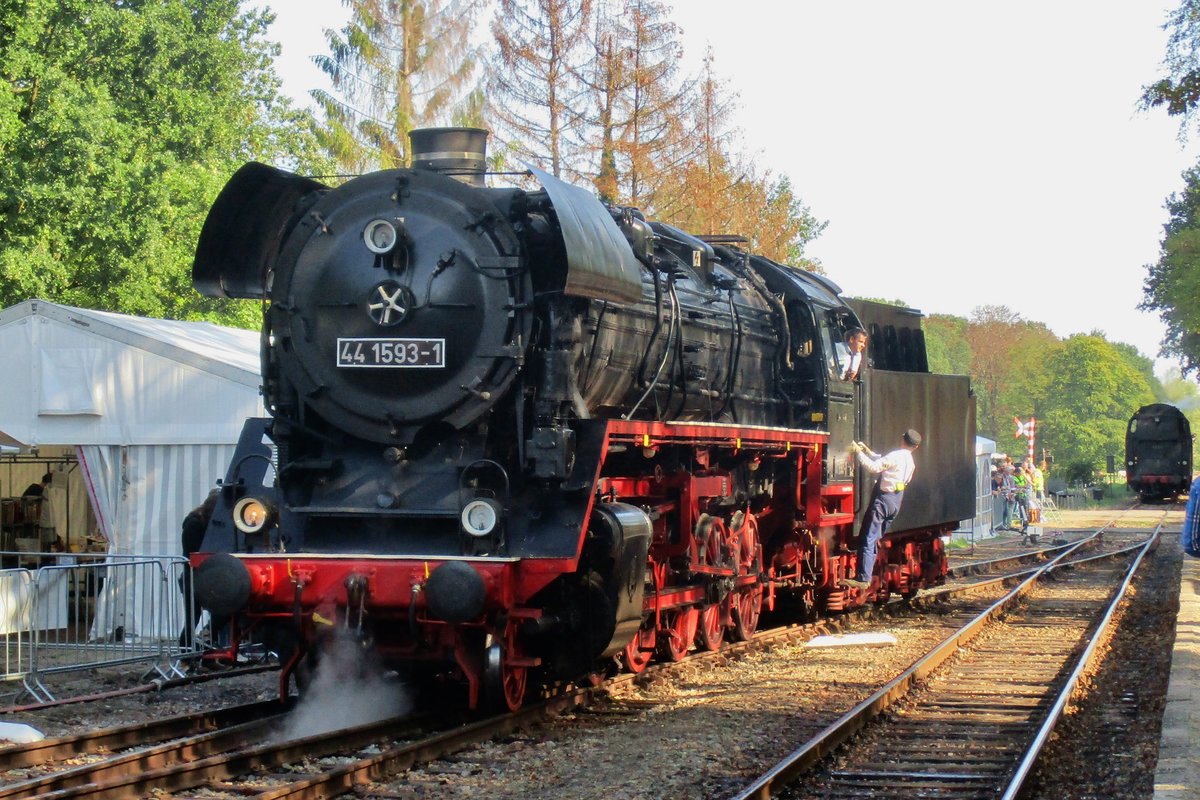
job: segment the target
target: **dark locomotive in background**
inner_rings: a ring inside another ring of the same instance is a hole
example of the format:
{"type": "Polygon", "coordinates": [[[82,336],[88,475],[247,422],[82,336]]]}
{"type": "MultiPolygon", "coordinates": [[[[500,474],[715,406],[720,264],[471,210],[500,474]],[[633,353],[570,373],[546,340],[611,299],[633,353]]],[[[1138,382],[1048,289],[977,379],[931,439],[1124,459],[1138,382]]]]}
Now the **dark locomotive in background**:
{"type": "Polygon", "coordinates": [[[1127,427],[1125,444],[1126,448],[1125,464],[1127,484],[1143,502],[1174,500],[1178,495],[1187,493],[1191,486],[1193,463],[1193,437],[1188,419],[1177,407],[1168,404],[1156,403],[1140,407],[1131,418],[1127,427]]]}
{"type": "Polygon", "coordinates": [[[811,615],[943,582],[943,535],[974,514],[974,402],[967,377],[929,374],[918,311],[879,304],[849,304],[829,279],[749,254],[731,237],[696,237],[531,169],[541,189],[489,188],[483,182],[485,131],[435,128],[412,133],[414,167],[368,174],[334,187],[258,164],[248,164],[231,179],[209,214],[198,246],[193,282],[205,295],[264,299],[263,390],[271,418],[248,420],[201,551],[193,557],[197,598],[217,616],[232,615],[239,630],[258,629],[292,657],[284,672],[303,682],[324,637],[347,630],[413,678],[460,680],[471,701],[518,707],[531,681],[577,676],[620,663],[630,670],[753,634],[761,610],[782,601],[811,615]],[[871,483],[848,454],[853,439],[889,450],[910,426],[925,434],[915,479],[882,550],[876,580],[865,594],[837,586],[854,571],[854,531],[871,483]],[[861,324],[870,331],[873,367],[861,382],[841,382],[845,331],[861,324]]]}

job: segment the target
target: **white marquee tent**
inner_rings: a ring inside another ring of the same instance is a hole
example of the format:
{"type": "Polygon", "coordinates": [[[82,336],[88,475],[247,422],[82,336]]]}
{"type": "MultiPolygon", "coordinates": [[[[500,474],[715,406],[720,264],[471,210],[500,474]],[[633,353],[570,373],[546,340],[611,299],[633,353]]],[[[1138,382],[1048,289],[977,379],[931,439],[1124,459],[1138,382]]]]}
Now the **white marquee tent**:
{"type": "MultiPolygon", "coordinates": [[[[264,415],[259,389],[259,333],[205,323],[158,320],[73,308],[34,299],[0,311],[0,373],[5,383],[0,395],[0,431],[46,459],[56,452],[78,460],[62,482],[56,473],[48,493],[56,524],[77,531],[90,519],[111,555],[160,556],[180,555],[180,522],[224,474],[246,417],[264,415]]],[[[14,494],[41,477],[42,465],[34,463],[9,478],[4,492],[14,494]]],[[[127,635],[155,634],[139,628],[139,619],[108,622],[107,627],[123,626],[127,635]]]]}

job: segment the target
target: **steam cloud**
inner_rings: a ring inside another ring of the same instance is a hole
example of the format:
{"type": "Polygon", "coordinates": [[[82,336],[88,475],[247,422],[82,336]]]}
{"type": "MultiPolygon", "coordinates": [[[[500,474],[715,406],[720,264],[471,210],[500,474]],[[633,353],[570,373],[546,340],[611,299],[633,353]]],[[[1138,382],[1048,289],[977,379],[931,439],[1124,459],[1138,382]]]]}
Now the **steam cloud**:
{"type": "Polygon", "coordinates": [[[412,702],[398,682],[386,681],[374,659],[348,635],[336,635],[321,652],[316,673],[295,711],[290,715],[281,739],[295,739],[406,715],[411,711],[412,702]]]}

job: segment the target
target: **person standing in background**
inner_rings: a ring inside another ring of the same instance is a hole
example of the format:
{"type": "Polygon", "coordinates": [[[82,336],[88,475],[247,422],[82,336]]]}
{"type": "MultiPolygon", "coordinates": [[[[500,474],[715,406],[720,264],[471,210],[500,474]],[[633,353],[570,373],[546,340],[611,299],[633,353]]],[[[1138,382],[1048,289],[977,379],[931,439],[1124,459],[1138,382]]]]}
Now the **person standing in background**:
{"type": "MultiPolygon", "coordinates": [[[[220,495],[220,490],[213,489],[201,504],[186,515],[181,525],[181,549],[184,558],[188,558],[193,553],[199,551],[216,503],[220,495]]],[[[179,579],[179,583],[187,612],[183,630],[180,637],[180,646],[191,648],[193,642],[194,630],[198,620],[200,609],[195,603],[192,590],[191,571],[190,565],[185,565],[179,579]]],[[[219,629],[217,621],[213,620],[212,625],[214,636],[219,629]]]]}
{"type": "Polygon", "coordinates": [[[39,483],[32,483],[24,491],[22,497],[24,501],[24,515],[27,522],[37,522],[38,528],[38,548],[42,551],[48,551],[57,537],[55,531],[49,496],[47,491],[53,481],[53,473],[46,472],[39,483]]]}
{"type": "Polygon", "coordinates": [[[1005,474],[1002,468],[993,468],[991,472],[991,490],[993,498],[993,522],[992,529],[993,533],[1008,527],[1011,523],[1011,515],[1006,494],[1005,474]]]}
{"type": "Polygon", "coordinates": [[[50,484],[53,478],[53,474],[48,472],[43,475],[40,483],[31,483],[22,494],[23,497],[43,497],[45,494],[45,490],[50,484]]]}
{"type": "Polygon", "coordinates": [[[1034,496],[1039,504],[1043,503],[1045,499],[1045,483],[1044,464],[1040,467],[1033,462],[1029,462],[1032,478],[1034,496]]]}

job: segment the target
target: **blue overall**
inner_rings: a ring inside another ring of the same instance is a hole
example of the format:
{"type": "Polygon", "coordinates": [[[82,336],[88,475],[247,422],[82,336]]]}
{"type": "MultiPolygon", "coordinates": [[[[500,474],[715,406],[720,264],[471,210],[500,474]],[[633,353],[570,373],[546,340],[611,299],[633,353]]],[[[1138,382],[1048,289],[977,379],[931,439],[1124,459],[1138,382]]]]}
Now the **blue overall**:
{"type": "Polygon", "coordinates": [[[886,532],[888,526],[900,509],[904,492],[882,492],[877,481],[871,497],[870,505],[862,523],[858,559],[858,569],[857,580],[870,583],[877,557],[879,541],[886,532]]]}

